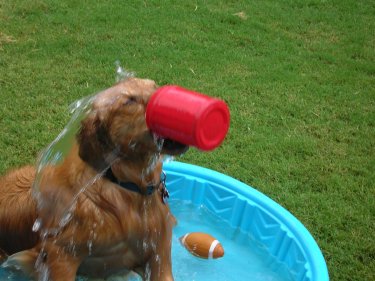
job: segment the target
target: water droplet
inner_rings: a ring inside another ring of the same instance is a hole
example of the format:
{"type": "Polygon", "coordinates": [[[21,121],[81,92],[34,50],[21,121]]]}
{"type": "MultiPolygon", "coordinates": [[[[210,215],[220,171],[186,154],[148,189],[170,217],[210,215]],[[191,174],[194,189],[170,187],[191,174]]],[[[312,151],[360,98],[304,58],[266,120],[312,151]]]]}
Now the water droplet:
{"type": "Polygon", "coordinates": [[[32,230],[34,232],[40,231],[38,230],[41,228],[42,222],[41,218],[37,218],[39,219],[36,219],[33,225],[32,230]]]}
{"type": "Polygon", "coordinates": [[[165,163],[169,163],[175,160],[175,157],[170,155],[165,155],[163,161],[165,163]]]}
{"type": "Polygon", "coordinates": [[[119,82],[135,76],[135,73],[127,71],[122,67],[120,61],[117,60],[115,63],[116,69],[116,82],[119,82]]]}
{"type": "Polygon", "coordinates": [[[87,246],[89,250],[89,255],[90,257],[92,253],[93,241],[92,240],[88,240],[87,242],[87,246]]]}
{"type": "Polygon", "coordinates": [[[134,150],[135,150],[135,146],[136,148],[137,143],[130,141],[128,145],[129,149],[134,150]]]}
{"type": "Polygon", "coordinates": [[[162,150],[164,143],[164,138],[163,138],[158,135],[154,133],[153,134],[153,138],[154,142],[156,145],[159,152],[162,150]]]}
{"type": "Polygon", "coordinates": [[[147,250],[149,246],[147,242],[145,241],[143,241],[143,249],[146,251],[147,250]]]}
{"type": "Polygon", "coordinates": [[[67,212],[62,218],[59,223],[59,227],[62,228],[67,225],[67,223],[71,220],[72,216],[72,213],[71,212],[67,212]]]}

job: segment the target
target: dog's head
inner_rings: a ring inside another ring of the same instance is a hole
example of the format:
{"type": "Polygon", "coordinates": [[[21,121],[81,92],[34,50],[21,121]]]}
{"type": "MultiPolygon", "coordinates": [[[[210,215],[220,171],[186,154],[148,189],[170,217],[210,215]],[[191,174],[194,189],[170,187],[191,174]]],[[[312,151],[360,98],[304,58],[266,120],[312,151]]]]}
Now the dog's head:
{"type": "Polygon", "coordinates": [[[80,157],[84,161],[97,170],[102,171],[107,167],[115,160],[125,161],[135,163],[145,163],[157,155],[161,154],[178,155],[185,152],[188,148],[187,146],[167,139],[162,139],[153,134],[147,127],[145,119],[145,113],[147,104],[152,94],[156,91],[157,87],[155,81],[135,78],[129,78],[108,89],[101,92],[95,96],[91,110],[87,117],[82,121],[81,128],[77,136],[80,157]]]}

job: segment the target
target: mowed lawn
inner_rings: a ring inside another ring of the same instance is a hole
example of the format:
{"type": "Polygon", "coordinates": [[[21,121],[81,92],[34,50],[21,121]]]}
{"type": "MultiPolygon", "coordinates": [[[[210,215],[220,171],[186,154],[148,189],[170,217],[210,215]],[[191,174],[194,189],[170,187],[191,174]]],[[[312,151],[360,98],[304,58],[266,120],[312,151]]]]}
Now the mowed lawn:
{"type": "Polygon", "coordinates": [[[375,2],[362,0],[334,0],[194,1],[142,1],[0,0],[0,172],[27,163],[34,163],[39,152],[56,137],[69,119],[68,105],[75,100],[110,86],[115,82],[115,61],[120,60],[123,66],[143,77],[152,78],[160,84],[175,84],[224,99],[229,105],[231,112],[231,128],[223,145],[213,152],[205,153],[192,149],[178,160],[214,169],[236,178],[252,186],[273,199],[293,213],[310,231],[321,248],[327,262],[331,280],[375,280],[375,84],[375,2]]]}

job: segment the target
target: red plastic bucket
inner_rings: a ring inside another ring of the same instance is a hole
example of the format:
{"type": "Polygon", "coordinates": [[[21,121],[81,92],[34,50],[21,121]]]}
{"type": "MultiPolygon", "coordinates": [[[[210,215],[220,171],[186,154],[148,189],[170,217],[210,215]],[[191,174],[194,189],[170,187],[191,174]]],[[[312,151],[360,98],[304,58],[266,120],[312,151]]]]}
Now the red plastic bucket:
{"type": "Polygon", "coordinates": [[[197,147],[203,150],[212,150],[221,144],[229,130],[230,116],[229,110],[224,101],[214,98],[176,86],[163,86],[156,91],[152,96],[147,106],[146,113],[146,122],[149,129],[162,137],[168,138],[182,143],[188,145],[197,147]]]}

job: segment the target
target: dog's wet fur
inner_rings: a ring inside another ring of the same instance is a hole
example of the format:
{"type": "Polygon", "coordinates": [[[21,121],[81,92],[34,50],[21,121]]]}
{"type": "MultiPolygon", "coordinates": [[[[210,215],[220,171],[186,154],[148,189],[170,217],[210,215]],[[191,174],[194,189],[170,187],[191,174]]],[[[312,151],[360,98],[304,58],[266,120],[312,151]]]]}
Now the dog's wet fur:
{"type": "Polygon", "coordinates": [[[129,78],[100,93],[95,96],[90,113],[84,118],[71,150],[61,163],[45,167],[41,173],[37,200],[32,188],[37,170],[32,166],[23,167],[9,172],[0,179],[0,261],[7,259],[6,263],[19,267],[33,278],[40,281],[47,274],[50,281],[74,281],[77,274],[105,278],[112,274],[125,270],[132,270],[140,274],[143,280],[173,281],[171,261],[171,242],[172,228],[176,222],[167,205],[163,202],[160,190],[160,178],[162,171],[162,158],[164,154],[178,155],[188,150],[185,145],[169,140],[158,140],[147,127],[145,121],[145,110],[150,97],[158,87],[152,80],[129,78]],[[72,216],[65,225],[60,226],[63,213],[79,193],[83,186],[108,169],[118,181],[135,183],[139,188],[139,192],[126,190],[104,175],[96,180],[79,195],[72,211],[72,216]],[[38,219],[43,223],[38,232],[32,230],[33,224],[38,219]],[[151,184],[157,189],[151,195],[147,193],[147,189],[151,184]],[[41,232],[49,229],[58,229],[57,233],[41,232]]]}

